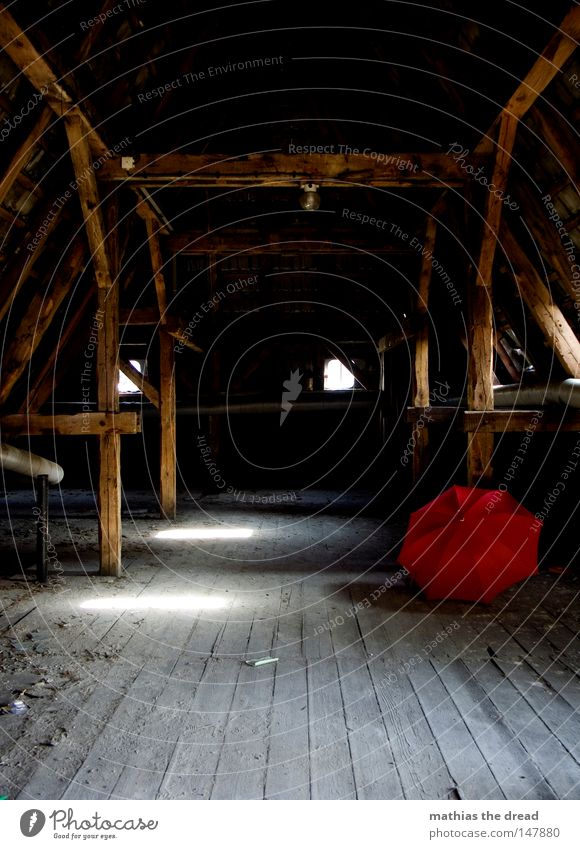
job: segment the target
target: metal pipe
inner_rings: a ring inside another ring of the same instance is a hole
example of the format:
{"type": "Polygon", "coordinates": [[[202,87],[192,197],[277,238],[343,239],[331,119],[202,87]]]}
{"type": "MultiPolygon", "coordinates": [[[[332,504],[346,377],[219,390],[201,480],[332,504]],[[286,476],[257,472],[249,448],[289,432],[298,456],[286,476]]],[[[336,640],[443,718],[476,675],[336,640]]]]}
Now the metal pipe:
{"type": "Polygon", "coordinates": [[[494,399],[496,407],[533,407],[544,406],[548,404],[563,404],[580,410],[580,380],[571,378],[560,382],[554,382],[542,385],[530,386],[522,386],[515,384],[494,387],[494,399]]]}
{"type": "Polygon", "coordinates": [[[35,478],[41,475],[46,475],[49,483],[54,484],[60,483],[64,476],[64,472],[61,466],[51,461],[26,451],[0,443],[0,465],[3,469],[30,476],[35,478]]]}
{"type": "MultiPolygon", "coordinates": [[[[355,392],[335,393],[319,392],[321,393],[305,392],[292,404],[292,412],[311,412],[315,413],[367,409],[379,404],[380,395],[377,391],[357,391],[355,392]]],[[[177,415],[195,416],[200,415],[217,415],[262,414],[275,415],[281,412],[281,398],[272,399],[256,398],[250,400],[232,396],[231,400],[212,401],[208,399],[200,399],[199,404],[177,403],[177,415]]],[[[159,415],[157,410],[150,410],[139,403],[122,402],[122,410],[136,410],[144,414],[159,415]]]]}

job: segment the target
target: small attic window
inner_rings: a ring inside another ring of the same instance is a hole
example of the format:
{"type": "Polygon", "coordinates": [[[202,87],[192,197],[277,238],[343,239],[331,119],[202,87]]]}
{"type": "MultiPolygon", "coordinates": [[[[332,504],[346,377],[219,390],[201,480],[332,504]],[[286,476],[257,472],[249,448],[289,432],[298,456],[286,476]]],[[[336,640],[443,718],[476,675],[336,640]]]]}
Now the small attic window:
{"type": "MultiPolygon", "coordinates": [[[[120,394],[141,394],[140,388],[124,374],[119,370],[119,375],[118,390],[120,394]]],[[[146,364],[144,360],[132,360],[134,359],[128,361],[140,374],[144,373],[146,364]]]]}
{"type": "Polygon", "coordinates": [[[324,390],[334,391],[352,389],[355,381],[354,375],[337,359],[329,359],[325,361],[324,382],[324,390]]]}

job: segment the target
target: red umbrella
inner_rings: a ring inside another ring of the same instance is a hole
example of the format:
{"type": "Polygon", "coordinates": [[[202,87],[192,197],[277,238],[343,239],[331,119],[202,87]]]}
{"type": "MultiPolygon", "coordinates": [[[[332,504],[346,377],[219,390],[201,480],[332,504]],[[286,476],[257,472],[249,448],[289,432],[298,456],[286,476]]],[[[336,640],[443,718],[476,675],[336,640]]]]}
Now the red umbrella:
{"type": "Polygon", "coordinates": [[[511,585],[537,573],[537,553],[540,522],[506,491],[453,486],[411,515],[408,531],[398,559],[429,600],[449,598],[488,603],[497,595],[511,585]]]}

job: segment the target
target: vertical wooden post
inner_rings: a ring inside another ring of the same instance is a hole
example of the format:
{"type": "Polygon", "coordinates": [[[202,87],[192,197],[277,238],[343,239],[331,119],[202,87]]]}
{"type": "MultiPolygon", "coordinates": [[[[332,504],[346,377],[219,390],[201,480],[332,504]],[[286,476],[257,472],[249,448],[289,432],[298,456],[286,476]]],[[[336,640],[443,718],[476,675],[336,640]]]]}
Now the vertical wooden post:
{"type": "MultiPolygon", "coordinates": [[[[501,193],[506,190],[518,122],[517,116],[510,111],[504,109],[500,118],[493,175],[494,192],[488,191],[485,208],[483,230],[477,267],[468,296],[469,318],[467,397],[469,410],[494,410],[493,386],[493,363],[495,336],[493,324],[492,279],[493,266],[502,215],[503,202],[501,193]]],[[[467,457],[467,471],[468,485],[488,484],[492,476],[492,459],[494,444],[493,433],[475,433],[468,434],[467,457]]]]}
{"type": "MultiPolygon", "coordinates": [[[[469,319],[468,330],[468,354],[467,399],[469,410],[494,410],[493,388],[493,359],[494,339],[492,297],[491,288],[478,286],[474,278],[468,294],[469,319]]],[[[474,486],[481,482],[487,482],[492,476],[491,462],[493,453],[494,441],[493,433],[468,433],[468,467],[467,471],[468,485],[474,486]]]]}
{"type": "MultiPolygon", "coordinates": [[[[414,406],[425,407],[429,406],[430,400],[429,375],[429,343],[428,306],[429,290],[432,271],[432,260],[436,234],[436,220],[433,216],[429,216],[426,227],[423,258],[419,280],[417,304],[417,317],[421,327],[416,335],[413,368],[414,406]]],[[[414,483],[418,480],[424,471],[427,461],[429,437],[427,426],[414,432],[413,463],[412,467],[414,483]]]]}
{"type": "Polygon", "coordinates": [[[160,418],[160,497],[161,517],[169,519],[175,518],[176,512],[176,492],[177,480],[176,457],[176,397],[174,340],[164,329],[159,331],[160,358],[159,402],[160,418]]]}
{"type": "MultiPolygon", "coordinates": [[[[214,345],[209,361],[209,383],[211,396],[217,404],[221,388],[221,360],[220,351],[214,345]]],[[[219,463],[221,448],[221,417],[217,415],[209,415],[207,420],[208,436],[214,462],[219,463]]],[[[218,259],[216,253],[209,253],[208,258],[208,274],[210,289],[210,297],[214,296],[218,290],[217,263],[218,259]]],[[[219,301],[214,310],[214,320],[220,307],[219,301]]],[[[213,480],[210,486],[215,487],[213,480]]]]}
{"type": "MultiPolygon", "coordinates": [[[[76,175],[75,188],[78,192],[97,284],[97,309],[95,324],[98,328],[97,364],[97,395],[99,412],[115,412],[119,411],[118,377],[119,317],[117,219],[116,205],[112,203],[108,206],[107,228],[105,224],[92,159],[84,126],[80,114],[70,113],[65,124],[73,167],[76,175]]],[[[120,467],[120,433],[112,431],[99,437],[99,524],[100,574],[120,577],[121,571],[121,490],[120,467]]]]}
{"type": "MultiPolygon", "coordinates": [[[[111,203],[108,208],[107,223],[108,228],[107,249],[109,262],[110,284],[109,288],[99,287],[97,293],[98,317],[102,323],[97,350],[97,391],[98,407],[100,411],[119,412],[119,395],[118,391],[119,371],[118,361],[119,345],[119,301],[117,215],[116,204],[111,203]]],[[[119,432],[111,431],[99,437],[99,520],[100,566],[101,574],[118,577],[121,573],[121,471],[120,467],[121,437],[119,432]]]]}

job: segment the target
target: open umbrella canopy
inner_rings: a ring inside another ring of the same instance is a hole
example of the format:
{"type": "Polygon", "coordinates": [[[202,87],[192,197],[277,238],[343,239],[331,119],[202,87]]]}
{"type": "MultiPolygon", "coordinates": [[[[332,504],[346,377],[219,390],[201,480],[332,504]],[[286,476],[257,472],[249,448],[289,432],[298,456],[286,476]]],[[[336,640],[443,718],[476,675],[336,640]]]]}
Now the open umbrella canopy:
{"type": "Polygon", "coordinates": [[[429,600],[449,598],[488,603],[505,589],[537,572],[538,520],[506,491],[453,486],[411,515],[408,531],[398,559],[429,600]]]}

